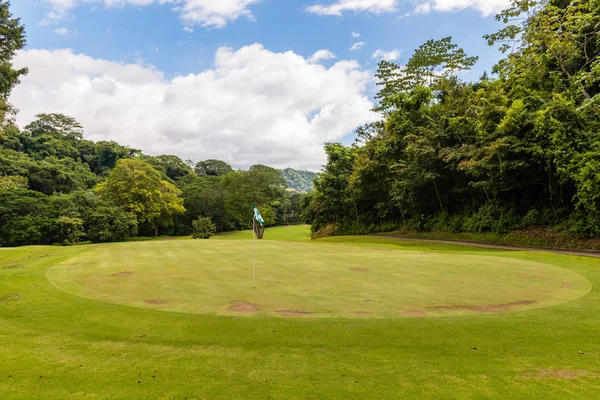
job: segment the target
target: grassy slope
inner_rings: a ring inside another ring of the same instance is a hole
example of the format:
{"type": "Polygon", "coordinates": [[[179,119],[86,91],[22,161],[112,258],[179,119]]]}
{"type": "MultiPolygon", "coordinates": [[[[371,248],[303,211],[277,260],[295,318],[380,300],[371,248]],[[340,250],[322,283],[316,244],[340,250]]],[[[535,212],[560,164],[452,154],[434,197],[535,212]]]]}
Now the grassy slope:
{"type": "MultiPolygon", "coordinates": [[[[287,241],[294,242],[306,242],[310,241],[310,233],[308,225],[291,225],[293,226],[279,227],[270,227],[266,229],[263,240],[287,241]]],[[[239,231],[221,233],[216,236],[216,239],[233,240],[252,240],[252,230],[247,231],[239,231]]]]}
{"type": "MultiPolygon", "coordinates": [[[[92,246],[60,248],[36,247],[0,250],[0,266],[22,266],[0,271],[0,398],[5,399],[125,398],[130,399],[263,398],[500,398],[594,398],[600,390],[600,350],[596,341],[600,320],[600,260],[530,252],[494,252],[498,256],[538,261],[568,268],[584,275],[593,285],[592,292],[580,299],[560,306],[503,315],[414,319],[324,319],[242,318],[162,312],[102,303],[70,295],[55,288],[46,280],[45,273],[52,266],[92,246]]],[[[481,250],[451,245],[405,243],[395,247],[465,254],[480,254],[481,250]]],[[[370,238],[341,238],[347,243],[363,244],[370,238]]],[[[396,242],[376,238],[381,246],[392,247],[396,242]]]]}
{"type": "Polygon", "coordinates": [[[438,231],[423,232],[407,229],[394,232],[381,234],[390,236],[407,237],[421,239],[444,239],[506,245],[525,246],[540,248],[552,248],[578,250],[591,250],[600,251],[600,240],[582,238],[568,232],[562,231],[553,231],[549,229],[539,228],[535,229],[530,229],[519,230],[505,234],[483,233],[455,233],[447,231],[438,231]]]}

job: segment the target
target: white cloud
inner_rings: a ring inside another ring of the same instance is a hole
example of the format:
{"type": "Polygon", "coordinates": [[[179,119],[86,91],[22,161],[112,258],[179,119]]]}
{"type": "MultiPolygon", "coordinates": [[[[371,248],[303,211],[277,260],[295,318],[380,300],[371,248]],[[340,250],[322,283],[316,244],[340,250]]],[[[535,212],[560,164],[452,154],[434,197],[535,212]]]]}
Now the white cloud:
{"type": "Polygon", "coordinates": [[[365,42],[355,42],[352,47],[348,49],[351,51],[360,50],[365,44],[365,42]]]}
{"type": "Polygon", "coordinates": [[[358,38],[362,35],[358,32],[352,32],[352,34],[351,34],[353,38],[358,38]]]}
{"type": "Polygon", "coordinates": [[[95,3],[102,3],[107,7],[116,7],[129,5],[134,6],[146,6],[154,4],[169,4],[174,6],[173,10],[179,13],[182,20],[188,28],[197,25],[207,27],[220,28],[237,19],[244,16],[252,20],[255,20],[249,8],[250,5],[260,2],[262,0],[43,0],[52,7],[52,11],[48,15],[41,23],[46,25],[63,18],[72,9],[82,4],[95,3]]]}
{"type": "Polygon", "coordinates": [[[68,36],[76,32],[74,30],[70,30],[66,28],[62,27],[64,28],[60,28],[54,29],[54,33],[55,33],[62,36],[68,36]]]}
{"type": "Polygon", "coordinates": [[[330,67],[312,63],[294,52],[276,53],[255,44],[235,50],[226,47],[218,49],[212,68],[199,73],[167,79],[162,72],[148,66],[113,62],[94,58],[68,50],[30,50],[18,52],[14,65],[29,67],[30,73],[12,93],[11,102],[21,110],[16,120],[21,127],[31,121],[38,112],[58,112],[72,115],[86,127],[86,138],[94,140],[112,140],[141,149],[150,154],[175,154],[185,159],[220,158],[242,168],[257,162],[280,167],[318,169],[325,161],[322,143],[339,140],[358,126],[378,119],[378,115],[369,111],[373,106],[367,95],[367,86],[372,82],[371,73],[362,69],[356,61],[339,61],[330,67]]]}
{"type": "Polygon", "coordinates": [[[394,61],[398,59],[399,59],[401,53],[399,50],[395,49],[390,51],[386,51],[382,50],[379,49],[373,53],[372,58],[375,59],[381,60],[382,59],[388,61],[394,61]]]}
{"type": "Polygon", "coordinates": [[[330,15],[341,16],[346,11],[350,11],[359,12],[364,11],[374,13],[395,12],[398,0],[338,0],[337,2],[330,5],[315,5],[306,7],[306,11],[322,15],[330,15]]]}
{"type": "Polygon", "coordinates": [[[486,16],[496,13],[506,8],[510,5],[510,0],[339,0],[328,5],[315,5],[306,7],[306,11],[322,15],[329,15],[342,16],[344,12],[368,12],[378,14],[396,12],[400,5],[409,4],[415,4],[414,13],[428,13],[432,11],[443,12],[455,11],[470,8],[477,10],[486,16]]]}
{"type": "Polygon", "coordinates": [[[309,63],[317,63],[323,60],[327,60],[331,59],[336,58],[335,53],[334,55],[331,51],[324,49],[320,50],[319,50],[312,55],[308,60],[309,63]]]}
{"type": "Polygon", "coordinates": [[[427,13],[431,11],[444,12],[448,12],[471,8],[480,11],[484,16],[488,16],[497,13],[510,6],[510,0],[420,0],[417,5],[415,11],[419,13],[427,13]]]}

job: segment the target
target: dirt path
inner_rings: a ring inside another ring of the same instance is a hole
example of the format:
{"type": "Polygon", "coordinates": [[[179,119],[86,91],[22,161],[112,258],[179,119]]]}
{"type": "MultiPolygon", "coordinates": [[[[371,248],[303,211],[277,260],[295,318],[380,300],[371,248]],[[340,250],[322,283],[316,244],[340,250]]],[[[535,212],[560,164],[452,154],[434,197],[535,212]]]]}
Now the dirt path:
{"type": "Polygon", "coordinates": [[[449,239],[435,239],[417,238],[401,236],[383,235],[373,235],[371,236],[380,237],[393,238],[401,240],[418,242],[445,243],[464,245],[483,248],[521,251],[536,251],[570,255],[593,257],[600,258],[600,252],[591,250],[574,250],[558,248],[542,248],[527,246],[506,245],[468,241],[455,240],[449,239]]]}

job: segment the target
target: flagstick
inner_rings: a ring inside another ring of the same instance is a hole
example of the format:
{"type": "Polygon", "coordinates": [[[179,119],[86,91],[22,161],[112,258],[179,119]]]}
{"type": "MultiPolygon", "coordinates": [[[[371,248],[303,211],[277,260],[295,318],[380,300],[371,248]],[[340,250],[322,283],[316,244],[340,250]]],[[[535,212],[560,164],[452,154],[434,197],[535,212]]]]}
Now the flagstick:
{"type": "Polygon", "coordinates": [[[253,288],[256,288],[256,240],[255,235],[256,237],[255,226],[255,220],[253,217],[253,230],[252,228],[253,234],[253,288]]]}

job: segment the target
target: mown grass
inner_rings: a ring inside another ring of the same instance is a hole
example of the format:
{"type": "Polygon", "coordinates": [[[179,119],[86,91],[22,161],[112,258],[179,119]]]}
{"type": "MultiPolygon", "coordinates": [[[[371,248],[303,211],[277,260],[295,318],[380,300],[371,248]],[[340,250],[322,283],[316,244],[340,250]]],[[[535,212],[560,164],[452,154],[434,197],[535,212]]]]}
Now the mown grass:
{"type": "Polygon", "coordinates": [[[502,257],[494,257],[493,253],[465,254],[456,253],[451,257],[441,253],[416,251],[381,251],[388,249],[364,241],[364,247],[334,245],[335,241],[314,243],[267,241],[188,240],[173,242],[122,243],[95,247],[51,268],[46,275],[52,283],[71,293],[98,300],[161,310],[238,315],[286,315],[294,313],[298,316],[328,318],[399,317],[408,313],[431,316],[479,313],[472,307],[505,308],[507,312],[540,307],[571,301],[588,293],[591,285],[582,275],[551,265],[502,257]],[[252,270],[254,249],[256,249],[257,288],[253,288],[252,270]]]}
{"type": "MultiPolygon", "coordinates": [[[[32,247],[0,250],[0,337],[0,399],[60,399],[83,398],[101,399],[308,398],[445,398],[584,399],[595,398],[600,391],[600,348],[596,339],[600,322],[600,259],[534,252],[493,251],[494,256],[554,265],[584,275],[592,285],[591,293],[569,303],[521,312],[435,318],[322,318],[240,317],[167,312],[105,303],[71,295],[52,286],[45,277],[48,269],[95,246],[69,247],[32,247]]],[[[418,243],[382,242],[365,244],[372,238],[351,238],[345,243],[337,243],[341,255],[350,246],[379,246],[401,252],[406,248],[456,255],[481,255],[490,251],[457,246],[418,243]]]]}
{"type": "MultiPolygon", "coordinates": [[[[291,225],[293,226],[277,227],[270,227],[266,229],[263,239],[267,241],[273,240],[278,241],[301,242],[306,242],[310,241],[310,231],[308,225],[291,225]]],[[[214,239],[239,240],[252,240],[253,237],[251,229],[245,231],[225,232],[217,235],[214,239]]]]}

